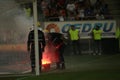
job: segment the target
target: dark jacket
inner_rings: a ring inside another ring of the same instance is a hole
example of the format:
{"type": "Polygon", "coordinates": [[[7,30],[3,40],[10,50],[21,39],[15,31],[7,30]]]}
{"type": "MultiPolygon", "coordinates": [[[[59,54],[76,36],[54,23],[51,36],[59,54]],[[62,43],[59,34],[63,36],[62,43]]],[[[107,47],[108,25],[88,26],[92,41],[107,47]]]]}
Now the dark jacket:
{"type": "MultiPolygon", "coordinates": [[[[31,54],[35,54],[35,44],[34,40],[35,42],[34,35],[34,30],[33,30],[29,32],[27,44],[28,51],[31,51],[31,54]]],[[[44,33],[42,31],[38,30],[38,45],[39,49],[40,57],[42,57],[42,51],[44,51],[45,45],[45,40],[44,33]]]]}

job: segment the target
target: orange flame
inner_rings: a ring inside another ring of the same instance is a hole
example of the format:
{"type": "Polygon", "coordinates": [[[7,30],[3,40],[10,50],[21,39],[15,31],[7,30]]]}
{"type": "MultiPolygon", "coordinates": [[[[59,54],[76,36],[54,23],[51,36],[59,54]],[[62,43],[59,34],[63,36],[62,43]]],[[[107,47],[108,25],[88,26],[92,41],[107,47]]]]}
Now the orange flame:
{"type": "Polygon", "coordinates": [[[53,44],[47,43],[47,45],[45,47],[45,51],[43,52],[42,61],[42,65],[47,64],[51,64],[59,61],[59,58],[58,53],[55,47],[56,46],[51,45],[53,44]]]}
{"type": "Polygon", "coordinates": [[[50,60],[44,59],[42,61],[42,65],[46,64],[50,64],[52,62],[50,60]]]}

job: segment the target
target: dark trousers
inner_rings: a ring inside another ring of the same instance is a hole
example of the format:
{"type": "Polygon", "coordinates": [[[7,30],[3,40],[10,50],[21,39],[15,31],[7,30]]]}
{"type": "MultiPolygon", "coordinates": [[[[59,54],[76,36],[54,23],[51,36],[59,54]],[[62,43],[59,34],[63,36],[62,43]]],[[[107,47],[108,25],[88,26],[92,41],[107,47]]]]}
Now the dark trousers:
{"type": "MultiPolygon", "coordinates": [[[[35,59],[35,52],[33,47],[31,50],[30,58],[31,62],[31,66],[32,70],[34,70],[36,66],[35,59]]],[[[39,68],[41,72],[42,64],[42,59],[41,61],[42,57],[42,53],[40,49],[39,52],[40,53],[39,56],[39,68]]]]}
{"type": "Polygon", "coordinates": [[[74,54],[81,54],[81,49],[79,40],[73,40],[72,43],[72,49],[74,54]]]}
{"type": "Polygon", "coordinates": [[[65,62],[63,54],[65,49],[65,44],[63,44],[63,46],[62,44],[58,50],[59,56],[59,62],[55,63],[57,64],[57,68],[60,69],[64,69],[65,67],[65,62]]]}
{"type": "Polygon", "coordinates": [[[94,40],[93,45],[94,45],[93,50],[93,52],[97,54],[102,52],[101,40],[94,40]]]}

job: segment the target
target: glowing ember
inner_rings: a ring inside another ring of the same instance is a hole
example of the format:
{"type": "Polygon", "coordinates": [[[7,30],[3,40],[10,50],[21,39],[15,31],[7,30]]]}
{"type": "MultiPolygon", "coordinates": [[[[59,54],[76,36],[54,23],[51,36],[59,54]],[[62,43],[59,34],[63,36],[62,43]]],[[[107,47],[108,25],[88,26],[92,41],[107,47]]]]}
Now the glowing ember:
{"type": "Polygon", "coordinates": [[[42,65],[46,64],[50,64],[51,62],[47,60],[43,59],[45,60],[42,60],[42,65]]]}
{"type": "Polygon", "coordinates": [[[53,63],[59,62],[59,56],[57,51],[55,47],[52,43],[47,43],[45,47],[45,49],[42,56],[42,65],[45,69],[45,66],[50,65],[53,63]]]}
{"type": "Polygon", "coordinates": [[[50,66],[51,62],[49,59],[44,57],[42,60],[42,64],[43,70],[47,71],[50,70],[50,66]]]}
{"type": "Polygon", "coordinates": [[[43,55],[42,61],[42,65],[46,64],[50,64],[51,62],[49,54],[48,56],[49,53],[44,52],[43,55]]]}

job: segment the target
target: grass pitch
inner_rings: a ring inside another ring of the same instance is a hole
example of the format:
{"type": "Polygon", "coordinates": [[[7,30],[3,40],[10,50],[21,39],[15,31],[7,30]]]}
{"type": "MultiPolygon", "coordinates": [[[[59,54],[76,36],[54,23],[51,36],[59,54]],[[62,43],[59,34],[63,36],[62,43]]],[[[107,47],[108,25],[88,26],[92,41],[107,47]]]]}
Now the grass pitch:
{"type": "Polygon", "coordinates": [[[89,55],[79,55],[69,56],[65,56],[66,68],[65,70],[49,70],[51,71],[41,73],[40,76],[31,75],[27,75],[25,74],[24,76],[8,77],[1,77],[0,80],[120,80],[120,54],[116,54],[112,55],[103,55],[99,56],[95,55],[97,56],[89,55]]]}

